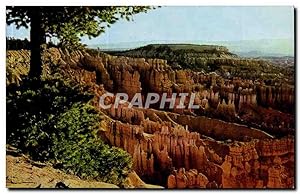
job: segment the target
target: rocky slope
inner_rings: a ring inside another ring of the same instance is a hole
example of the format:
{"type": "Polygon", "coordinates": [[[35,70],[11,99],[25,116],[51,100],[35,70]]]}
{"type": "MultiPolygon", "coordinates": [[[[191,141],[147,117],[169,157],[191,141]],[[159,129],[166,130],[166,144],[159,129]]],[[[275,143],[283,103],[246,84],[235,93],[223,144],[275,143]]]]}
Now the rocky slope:
{"type": "Polygon", "coordinates": [[[82,180],[78,177],[71,175],[65,173],[57,169],[53,168],[50,164],[46,164],[32,161],[24,155],[17,154],[17,153],[11,150],[7,150],[6,161],[6,187],[9,188],[104,188],[116,189],[120,187],[112,184],[101,182],[82,180]]]}
{"type": "MultiPolygon", "coordinates": [[[[60,188],[64,189],[69,188],[82,188],[89,189],[87,188],[110,189],[119,189],[119,187],[113,184],[91,180],[83,180],[78,177],[74,175],[66,174],[66,173],[54,168],[50,163],[42,163],[34,161],[30,159],[25,155],[18,153],[15,148],[8,146],[6,158],[6,187],[9,188],[60,188]]],[[[138,188],[155,189],[164,188],[157,185],[145,184],[139,177],[134,171],[129,173],[126,181],[125,188],[138,188]]]]}
{"type": "MultiPolygon", "coordinates": [[[[295,169],[294,152],[294,135],[295,131],[294,110],[295,102],[293,85],[284,79],[278,79],[270,81],[266,79],[243,79],[239,77],[229,78],[221,76],[215,73],[208,73],[186,70],[176,70],[171,67],[166,60],[158,59],[132,58],[107,55],[108,54],[76,51],[70,52],[57,49],[49,49],[45,55],[49,54],[58,65],[61,73],[77,82],[90,86],[95,95],[94,105],[99,108],[99,97],[106,92],[125,92],[129,95],[130,100],[136,92],[141,92],[143,96],[149,92],[164,93],[172,94],[181,92],[196,93],[195,103],[201,107],[197,110],[187,109],[159,109],[156,104],[147,109],[135,107],[129,108],[126,103],[117,108],[99,109],[108,116],[101,124],[103,133],[99,134],[109,143],[122,148],[132,155],[136,173],[147,183],[157,184],[171,188],[294,188],[295,169]]],[[[115,96],[107,99],[107,102],[115,102],[115,96]]],[[[11,51],[15,55],[19,54],[15,51],[11,51]]]]}

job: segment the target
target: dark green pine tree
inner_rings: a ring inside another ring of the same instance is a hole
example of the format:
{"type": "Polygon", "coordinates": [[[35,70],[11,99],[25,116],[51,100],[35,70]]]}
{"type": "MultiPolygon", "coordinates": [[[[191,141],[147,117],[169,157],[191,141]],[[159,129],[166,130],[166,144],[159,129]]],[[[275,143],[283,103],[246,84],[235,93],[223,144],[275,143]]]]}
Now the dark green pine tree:
{"type": "Polygon", "coordinates": [[[98,36],[105,31],[105,27],[109,27],[121,18],[128,20],[132,20],[133,15],[141,12],[145,12],[154,7],[146,6],[104,6],[90,7],[84,6],[52,7],[48,6],[43,7],[39,6],[9,6],[6,11],[6,21],[8,25],[15,24],[18,28],[23,27],[27,28],[30,27],[31,54],[30,69],[29,76],[39,78],[42,72],[42,66],[41,55],[43,50],[42,46],[46,41],[46,37],[57,37],[61,46],[74,48],[82,46],[80,42],[80,37],[87,35],[89,38],[98,36]]]}

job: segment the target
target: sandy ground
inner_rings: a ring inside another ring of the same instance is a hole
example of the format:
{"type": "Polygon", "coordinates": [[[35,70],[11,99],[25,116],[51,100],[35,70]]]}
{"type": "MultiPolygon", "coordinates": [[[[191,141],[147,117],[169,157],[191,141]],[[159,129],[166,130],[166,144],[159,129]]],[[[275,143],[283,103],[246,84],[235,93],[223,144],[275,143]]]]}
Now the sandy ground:
{"type": "MultiPolygon", "coordinates": [[[[50,164],[46,164],[37,162],[31,160],[26,156],[22,154],[18,154],[15,150],[11,149],[7,149],[6,162],[6,187],[9,188],[93,188],[114,189],[118,189],[119,187],[115,185],[107,183],[95,181],[83,180],[76,176],[64,173],[63,171],[53,168],[50,164]]],[[[164,187],[155,185],[145,184],[139,177],[135,172],[131,172],[128,176],[126,181],[127,185],[125,188],[137,188],[160,189],[164,187]]]]}

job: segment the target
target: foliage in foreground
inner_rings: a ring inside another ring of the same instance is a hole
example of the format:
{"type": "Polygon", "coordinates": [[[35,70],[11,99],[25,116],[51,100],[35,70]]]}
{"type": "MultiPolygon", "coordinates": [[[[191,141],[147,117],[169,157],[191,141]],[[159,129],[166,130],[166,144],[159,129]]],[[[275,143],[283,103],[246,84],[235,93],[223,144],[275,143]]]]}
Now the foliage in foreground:
{"type": "Polygon", "coordinates": [[[98,111],[87,103],[93,97],[88,93],[83,92],[81,88],[58,79],[48,79],[43,81],[31,80],[24,80],[20,86],[15,86],[11,85],[7,87],[7,143],[12,145],[20,149],[25,153],[30,155],[32,159],[42,161],[50,161],[58,167],[68,172],[79,176],[83,178],[93,178],[98,180],[120,185],[122,184],[127,173],[131,168],[131,158],[128,153],[118,148],[107,146],[101,139],[96,136],[99,129],[99,124],[101,117],[98,111]]]}
{"type": "Polygon", "coordinates": [[[125,19],[128,21],[133,20],[133,15],[140,13],[146,13],[148,10],[156,8],[151,6],[55,6],[57,7],[49,6],[8,6],[6,9],[6,22],[8,25],[15,24],[18,28],[23,27],[27,28],[30,27],[33,31],[31,39],[36,40],[40,38],[41,44],[45,43],[45,37],[53,38],[54,37],[58,39],[60,47],[73,48],[82,48],[84,45],[80,42],[80,38],[86,35],[90,38],[99,36],[100,34],[105,32],[105,29],[109,27],[121,19],[125,19]]]}

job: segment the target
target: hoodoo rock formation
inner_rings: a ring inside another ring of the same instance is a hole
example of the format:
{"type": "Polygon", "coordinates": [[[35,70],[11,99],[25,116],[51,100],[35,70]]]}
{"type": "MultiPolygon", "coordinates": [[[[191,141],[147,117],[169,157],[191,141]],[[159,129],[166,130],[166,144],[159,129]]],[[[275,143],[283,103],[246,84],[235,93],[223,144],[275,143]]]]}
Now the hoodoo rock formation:
{"type": "MultiPolygon", "coordinates": [[[[112,145],[122,148],[132,155],[134,169],[145,182],[153,184],[159,184],[168,188],[294,188],[294,134],[295,130],[294,111],[295,102],[294,87],[283,80],[271,83],[266,80],[248,80],[237,77],[233,78],[225,78],[215,73],[206,73],[187,70],[173,70],[166,60],[122,57],[100,53],[94,54],[82,51],[70,52],[59,49],[48,49],[44,56],[50,53],[51,59],[57,61],[63,74],[77,82],[89,85],[95,96],[93,103],[97,108],[99,97],[107,91],[113,93],[122,92],[127,93],[130,99],[137,93],[141,93],[144,102],[147,92],[166,93],[170,95],[177,93],[196,93],[195,103],[201,107],[197,109],[171,109],[167,107],[160,109],[158,104],[154,104],[148,109],[136,107],[129,108],[127,103],[108,109],[100,109],[106,116],[101,125],[103,132],[102,136],[112,145]]],[[[233,64],[245,63],[249,64],[257,62],[248,59],[208,59],[208,63],[222,63],[233,64]]],[[[21,59],[25,56],[24,52],[9,51],[7,55],[19,55],[21,59]]],[[[106,102],[115,103],[115,97],[107,97],[106,102]]],[[[28,64],[28,59],[24,58],[24,64],[28,64]]],[[[48,59],[44,57],[45,64],[48,59]]]]}

